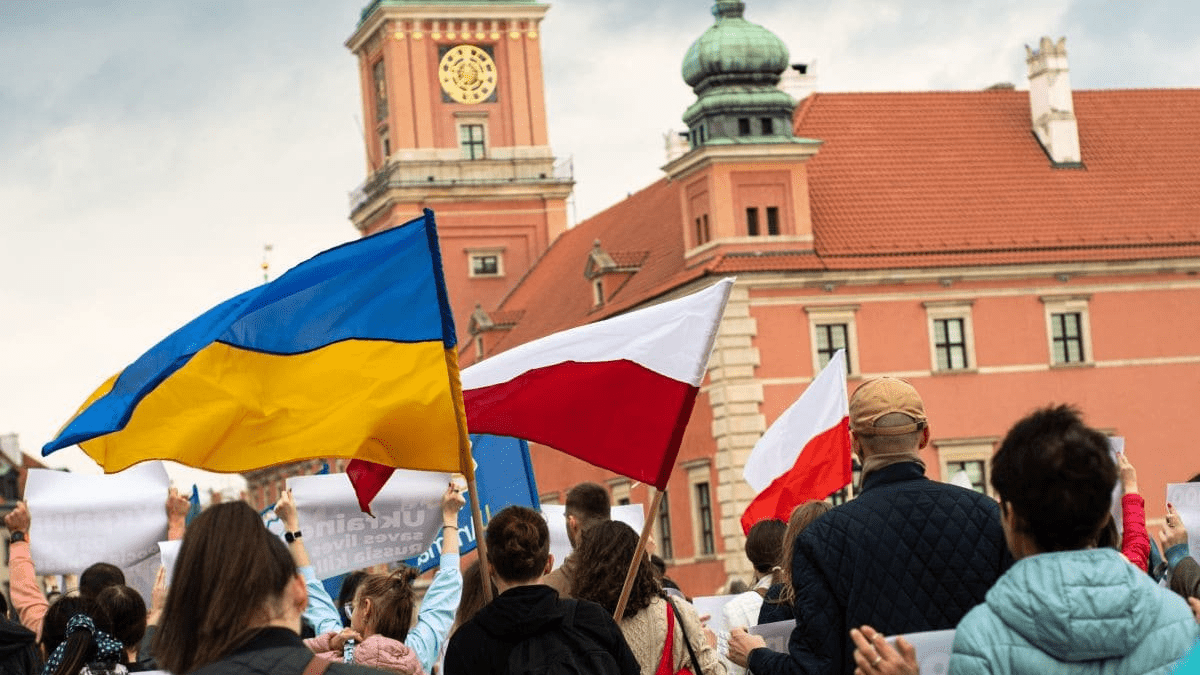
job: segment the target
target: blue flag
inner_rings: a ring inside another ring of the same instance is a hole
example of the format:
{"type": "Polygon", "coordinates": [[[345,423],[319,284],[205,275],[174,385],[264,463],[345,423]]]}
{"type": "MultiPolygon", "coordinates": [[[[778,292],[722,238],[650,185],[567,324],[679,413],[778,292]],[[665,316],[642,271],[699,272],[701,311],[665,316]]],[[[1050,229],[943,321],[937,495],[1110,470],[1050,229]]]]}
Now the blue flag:
{"type": "MultiPolygon", "coordinates": [[[[472,453],[477,466],[475,474],[483,521],[485,528],[492,515],[509,505],[521,505],[539,509],[540,505],[527,442],[519,439],[486,435],[471,435],[472,453]]],[[[459,513],[460,552],[464,554],[476,549],[477,542],[471,516],[469,496],[467,504],[459,513]]],[[[440,565],[442,535],[440,532],[431,547],[419,556],[403,561],[408,565],[418,568],[422,573],[440,565]]]]}

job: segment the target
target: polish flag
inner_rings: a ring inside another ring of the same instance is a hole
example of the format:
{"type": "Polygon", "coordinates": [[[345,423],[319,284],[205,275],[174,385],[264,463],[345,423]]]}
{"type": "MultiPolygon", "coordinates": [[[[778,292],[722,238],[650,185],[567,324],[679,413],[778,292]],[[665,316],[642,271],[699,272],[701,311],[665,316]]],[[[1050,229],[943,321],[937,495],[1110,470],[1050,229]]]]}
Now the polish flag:
{"type": "Polygon", "coordinates": [[[740,518],[743,529],[747,534],[754,524],[765,519],[788,520],[793,509],[807,500],[825,498],[851,481],[851,448],[849,428],[845,356],[844,350],[839,350],[798,399],[769,428],[754,447],[743,470],[745,481],[759,493],[740,518]]]}
{"type": "MultiPolygon", "coordinates": [[[[671,473],[707,365],[734,279],[728,278],[688,296],[554,334],[504,351],[460,372],[469,433],[514,437],[546,445],[621,475],[664,489],[671,473]]],[[[354,460],[347,469],[365,507],[390,473],[390,467],[354,460]]]]}

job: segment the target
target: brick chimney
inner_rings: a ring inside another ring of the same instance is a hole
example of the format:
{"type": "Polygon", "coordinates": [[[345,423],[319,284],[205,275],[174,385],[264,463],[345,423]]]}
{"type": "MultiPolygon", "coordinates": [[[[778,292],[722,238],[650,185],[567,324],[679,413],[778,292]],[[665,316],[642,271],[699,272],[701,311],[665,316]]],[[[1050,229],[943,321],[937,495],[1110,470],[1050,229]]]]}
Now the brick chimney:
{"type": "Polygon", "coordinates": [[[1077,121],[1074,112],[1072,92],[1069,79],[1065,36],[1055,43],[1048,37],[1042,37],[1037,51],[1026,45],[1031,119],[1034,133],[1055,166],[1078,167],[1082,162],[1080,151],[1077,121]]]}

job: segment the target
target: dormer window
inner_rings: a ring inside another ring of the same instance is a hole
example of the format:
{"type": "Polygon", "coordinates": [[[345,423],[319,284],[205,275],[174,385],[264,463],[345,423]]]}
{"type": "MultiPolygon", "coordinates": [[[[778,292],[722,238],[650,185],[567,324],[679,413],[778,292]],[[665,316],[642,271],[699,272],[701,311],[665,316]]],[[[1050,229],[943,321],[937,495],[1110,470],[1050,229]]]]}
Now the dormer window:
{"type": "Polygon", "coordinates": [[[603,283],[602,279],[596,278],[598,279],[593,280],[593,303],[596,308],[603,305],[605,300],[603,283]]]}
{"type": "Polygon", "coordinates": [[[751,136],[751,120],[748,118],[740,118],[737,120],[738,124],[738,130],[739,136],[751,136]]]}
{"type": "Polygon", "coordinates": [[[773,135],[773,118],[760,118],[761,131],[762,135],[767,136],[773,135]]]}

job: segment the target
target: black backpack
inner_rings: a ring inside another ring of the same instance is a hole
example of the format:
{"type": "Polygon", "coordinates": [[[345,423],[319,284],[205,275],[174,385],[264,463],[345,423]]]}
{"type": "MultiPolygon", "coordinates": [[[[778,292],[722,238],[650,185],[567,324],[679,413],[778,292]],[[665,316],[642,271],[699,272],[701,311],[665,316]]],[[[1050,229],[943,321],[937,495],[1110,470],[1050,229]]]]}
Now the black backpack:
{"type": "Polygon", "coordinates": [[[561,623],[549,624],[540,632],[529,637],[514,645],[508,660],[508,671],[510,675],[621,675],[621,671],[613,654],[575,626],[574,622],[578,601],[564,599],[561,603],[565,613],[561,623]]]}

